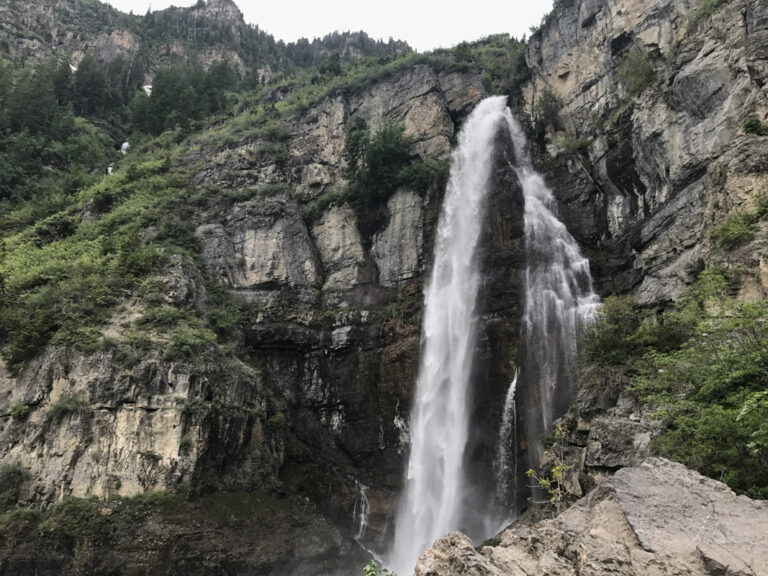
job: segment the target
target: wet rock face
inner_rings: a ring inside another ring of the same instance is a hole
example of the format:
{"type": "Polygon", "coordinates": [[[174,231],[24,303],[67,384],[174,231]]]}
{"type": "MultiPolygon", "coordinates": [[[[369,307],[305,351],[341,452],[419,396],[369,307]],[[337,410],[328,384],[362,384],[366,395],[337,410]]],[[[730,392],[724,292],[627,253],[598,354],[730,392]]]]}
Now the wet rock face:
{"type": "Polygon", "coordinates": [[[488,224],[480,241],[478,258],[484,279],[479,291],[477,309],[480,317],[476,349],[473,361],[472,388],[469,395],[472,406],[470,417],[471,434],[465,450],[470,463],[466,468],[469,482],[480,495],[480,502],[488,503],[496,488],[493,464],[506,393],[517,368],[519,334],[524,299],[523,278],[525,263],[524,234],[524,201],[522,188],[514,170],[516,151],[506,129],[501,129],[497,138],[487,213],[488,224]]]}
{"type": "Polygon", "coordinates": [[[630,576],[650,574],[681,575],[743,574],[757,576],[768,574],[768,549],[763,545],[768,537],[768,505],[736,495],[724,485],[663,459],[652,458],[637,466],[624,468],[558,517],[532,526],[517,524],[502,532],[496,542],[476,550],[468,539],[459,533],[453,533],[440,540],[420,558],[414,573],[420,576],[499,575],[547,574],[558,575],[611,573],[630,576]]]}
{"type": "MultiPolygon", "coordinates": [[[[643,302],[656,305],[676,299],[712,256],[706,240],[713,223],[705,205],[715,203],[731,211],[733,194],[745,196],[730,186],[717,189],[708,184],[724,163],[731,165],[728,151],[743,138],[740,125],[747,116],[763,117],[765,110],[766,54],[761,40],[768,32],[768,7],[763,3],[747,2],[718,10],[706,21],[692,24],[687,4],[670,1],[579,0],[560,4],[547,25],[530,39],[527,57],[534,78],[523,90],[530,111],[539,97],[549,89],[564,104],[560,116],[570,139],[588,142],[582,152],[570,153],[556,143],[567,134],[552,135],[536,159],[562,203],[562,218],[591,258],[597,287],[601,293],[632,292],[643,302]],[[627,53],[639,50],[655,72],[649,86],[636,95],[627,92],[626,73],[620,70],[627,53]]],[[[761,139],[753,139],[754,146],[767,146],[761,139]]]]}

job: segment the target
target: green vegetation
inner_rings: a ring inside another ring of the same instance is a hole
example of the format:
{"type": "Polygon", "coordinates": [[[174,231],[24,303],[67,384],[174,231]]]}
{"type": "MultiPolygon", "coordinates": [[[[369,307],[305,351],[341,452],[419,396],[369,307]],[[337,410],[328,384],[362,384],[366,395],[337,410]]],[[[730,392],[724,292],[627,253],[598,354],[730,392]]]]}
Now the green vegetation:
{"type": "Polygon", "coordinates": [[[542,133],[547,129],[558,131],[564,128],[560,115],[563,105],[559,98],[550,89],[546,89],[536,98],[535,111],[535,119],[538,133],[542,133]]]}
{"type": "Polygon", "coordinates": [[[424,195],[431,186],[444,186],[449,172],[447,163],[432,161],[425,162],[417,159],[413,151],[413,141],[404,134],[404,126],[387,124],[372,135],[365,121],[357,117],[347,135],[343,155],[345,162],[345,175],[349,183],[346,188],[326,193],[305,207],[303,215],[308,222],[314,222],[330,204],[347,202],[357,211],[360,229],[364,236],[370,237],[383,220],[382,213],[388,199],[401,185],[424,195]]]}
{"type": "Polygon", "coordinates": [[[740,302],[732,296],[740,277],[738,271],[705,271],[698,282],[690,287],[674,309],[656,314],[639,306],[630,297],[608,298],[599,313],[597,322],[588,328],[581,339],[585,366],[589,370],[608,374],[606,378],[591,378],[590,385],[608,385],[620,381],[664,423],[664,431],[651,446],[656,453],[685,464],[713,478],[721,480],[738,492],[757,498],[768,497],[768,355],[768,301],[740,302]]]}
{"type": "Polygon", "coordinates": [[[755,134],[761,136],[768,136],[768,123],[761,122],[760,120],[754,117],[751,117],[744,121],[742,127],[744,132],[748,134],[755,134]]]}
{"type": "Polygon", "coordinates": [[[363,572],[363,576],[396,576],[396,574],[388,569],[384,568],[380,568],[376,562],[372,560],[369,564],[364,567],[363,572]]]}
{"type": "Polygon", "coordinates": [[[768,196],[762,194],[757,199],[755,208],[753,210],[737,212],[731,215],[715,227],[711,233],[711,237],[719,247],[725,250],[731,250],[746,243],[753,238],[757,231],[759,222],[768,218],[768,196]]]}
{"type": "Polygon", "coordinates": [[[28,478],[29,474],[19,463],[0,463],[0,513],[4,513],[13,508],[17,503],[21,494],[21,488],[28,478]]]}
{"type": "Polygon", "coordinates": [[[533,503],[542,504],[551,504],[558,510],[562,509],[568,501],[573,501],[573,494],[565,485],[566,475],[570,467],[565,458],[564,444],[566,432],[563,427],[558,426],[552,432],[551,437],[547,439],[548,448],[543,455],[543,470],[538,473],[532,469],[526,470],[526,476],[535,482],[535,486],[546,496],[547,500],[533,503]]]}
{"type": "Polygon", "coordinates": [[[729,0],[698,0],[696,7],[689,15],[689,26],[695,26],[707,19],[718,9],[729,0]]]}
{"type": "Polygon", "coordinates": [[[617,68],[617,76],[625,88],[628,95],[631,98],[639,95],[655,81],[656,73],[651,63],[645,50],[640,45],[634,44],[622,57],[617,68]]]}
{"type": "Polygon", "coordinates": [[[66,416],[80,412],[87,406],[87,401],[80,395],[73,393],[65,392],[54,402],[48,407],[48,414],[55,420],[61,420],[66,416]]]}
{"type": "Polygon", "coordinates": [[[594,140],[590,138],[575,138],[568,136],[557,141],[557,144],[563,148],[568,154],[581,154],[588,150],[589,146],[591,146],[594,140]]]}
{"type": "Polygon", "coordinates": [[[221,526],[256,521],[273,515],[290,513],[292,505],[291,501],[263,492],[218,492],[190,500],[184,492],[150,492],[131,498],[115,497],[108,500],[84,499],[68,496],[54,506],[42,511],[29,507],[13,508],[18,498],[18,489],[26,477],[21,469],[0,465],[0,505],[5,507],[0,509],[0,535],[19,537],[30,533],[58,534],[70,537],[84,536],[94,538],[105,538],[121,529],[135,532],[144,523],[152,518],[167,522],[188,522],[191,517],[196,522],[203,522],[221,526]],[[6,506],[6,493],[10,504],[6,506]]]}
{"type": "Polygon", "coordinates": [[[10,414],[13,419],[18,421],[22,421],[26,420],[30,412],[30,408],[29,405],[23,402],[17,402],[12,406],[10,410],[10,414]]]}
{"type": "Polygon", "coordinates": [[[484,72],[484,80],[487,90],[494,94],[515,95],[518,91],[520,86],[528,77],[529,71],[525,62],[525,43],[505,34],[498,34],[489,36],[479,41],[472,43],[462,42],[452,49],[456,61],[460,63],[471,62],[478,64],[484,72]]]}

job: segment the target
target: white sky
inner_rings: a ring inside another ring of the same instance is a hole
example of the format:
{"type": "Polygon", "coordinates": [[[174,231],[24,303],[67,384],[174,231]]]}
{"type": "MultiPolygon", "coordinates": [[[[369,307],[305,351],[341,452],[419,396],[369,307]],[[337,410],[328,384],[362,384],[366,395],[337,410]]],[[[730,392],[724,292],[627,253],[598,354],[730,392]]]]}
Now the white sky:
{"type": "MultiPolygon", "coordinates": [[[[379,0],[369,3],[364,0],[235,0],[243,13],[246,21],[287,42],[294,41],[300,37],[315,38],[336,31],[352,31],[363,30],[373,37],[386,40],[390,37],[406,41],[414,48],[420,51],[452,46],[464,40],[470,41],[495,33],[508,33],[518,38],[529,33],[530,26],[539,24],[543,15],[551,9],[553,0],[473,0],[467,4],[453,4],[445,0],[379,0]]],[[[172,5],[187,6],[195,4],[197,0],[105,0],[125,13],[131,10],[136,14],[145,14],[149,5],[155,11],[172,5]]]]}

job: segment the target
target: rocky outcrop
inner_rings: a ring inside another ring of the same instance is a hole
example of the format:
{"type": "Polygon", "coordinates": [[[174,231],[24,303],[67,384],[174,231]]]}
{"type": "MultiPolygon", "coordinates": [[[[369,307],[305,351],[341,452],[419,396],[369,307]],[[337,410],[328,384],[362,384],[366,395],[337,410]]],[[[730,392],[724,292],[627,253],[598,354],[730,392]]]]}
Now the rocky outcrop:
{"type": "Polygon", "coordinates": [[[406,189],[400,189],[390,198],[387,205],[388,221],[386,228],[374,237],[371,252],[379,271],[379,281],[382,286],[395,287],[416,277],[424,269],[424,214],[423,200],[417,194],[406,189]]]}
{"type": "Polygon", "coordinates": [[[617,574],[628,576],[653,574],[668,575],[745,575],[760,576],[768,574],[768,550],[763,544],[768,538],[768,505],[737,496],[724,485],[663,459],[651,458],[640,465],[621,469],[613,478],[601,484],[585,498],[556,518],[533,525],[516,524],[501,533],[499,537],[476,550],[464,535],[453,533],[440,540],[420,558],[414,573],[420,576],[501,575],[530,575],[617,574]]]}
{"type": "Polygon", "coordinates": [[[101,503],[94,517],[69,509],[69,531],[50,525],[43,531],[22,523],[0,537],[0,569],[5,574],[34,574],[42,576],[142,573],[150,574],[223,576],[233,574],[275,576],[344,576],[356,573],[367,563],[368,554],[318,513],[311,504],[261,493],[221,494],[192,504],[177,500],[165,501],[154,495],[160,504],[153,506],[151,496],[144,501],[149,505],[143,510],[131,509],[119,501],[101,503]]]}

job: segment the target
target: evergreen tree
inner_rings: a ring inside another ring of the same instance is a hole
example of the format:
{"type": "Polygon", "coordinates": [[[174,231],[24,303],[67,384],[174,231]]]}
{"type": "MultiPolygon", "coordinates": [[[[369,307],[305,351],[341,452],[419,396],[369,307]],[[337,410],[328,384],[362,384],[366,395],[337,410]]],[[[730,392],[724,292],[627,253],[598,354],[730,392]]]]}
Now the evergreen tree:
{"type": "Polygon", "coordinates": [[[86,54],[75,72],[72,91],[72,98],[76,113],[83,116],[97,115],[105,110],[109,98],[107,76],[105,71],[96,58],[90,54],[86,54]]]}
{"type": "Polygon", "coordinates": [[[62,61],[56,69],[53,80],[54,84],[54,89],[58,104],[61,105],[71,102],[72,80],[72,73],[69,63],[62,61]]]}

